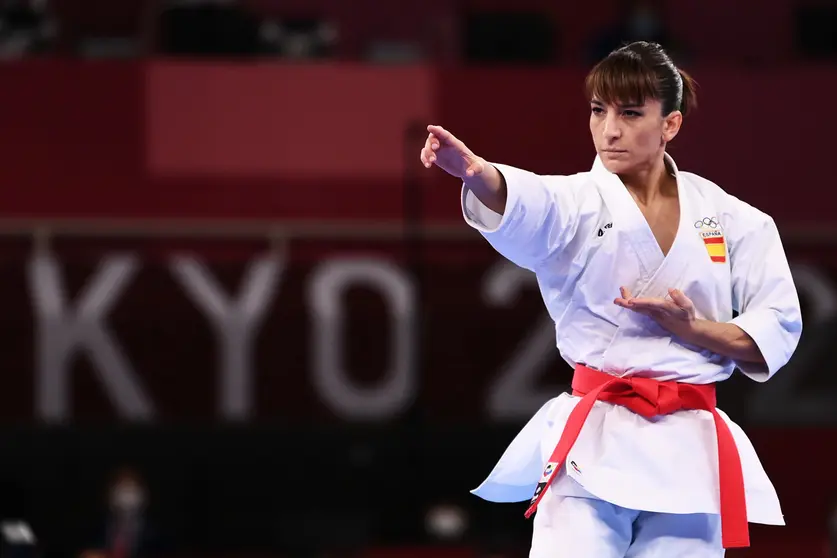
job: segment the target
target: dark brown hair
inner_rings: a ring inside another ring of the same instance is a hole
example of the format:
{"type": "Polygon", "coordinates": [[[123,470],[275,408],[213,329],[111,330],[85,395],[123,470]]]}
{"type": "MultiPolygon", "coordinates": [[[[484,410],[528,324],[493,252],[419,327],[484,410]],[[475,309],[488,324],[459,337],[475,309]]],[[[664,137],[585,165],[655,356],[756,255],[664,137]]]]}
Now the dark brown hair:
{"type": "Polygon", "coordinates": [[[695,82],[687,73],[677,68],[669,56],[659,44],[641,41],[626,45],[612,52],[592,69],[585,80],[585,88],[588,99],[597,99],[606,104],[632,104],[643,105],[647,98],[660,101],[663,115],[667,115],[676,110],[680,110],[685,115],[696,106],[695,82]]]}

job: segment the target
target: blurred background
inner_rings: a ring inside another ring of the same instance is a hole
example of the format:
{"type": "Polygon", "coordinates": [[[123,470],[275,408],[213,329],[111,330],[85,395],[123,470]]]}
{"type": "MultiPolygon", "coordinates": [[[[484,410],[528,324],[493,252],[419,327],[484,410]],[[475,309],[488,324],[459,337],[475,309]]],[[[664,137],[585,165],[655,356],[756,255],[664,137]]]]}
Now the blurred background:
{"type": "Polygon", "coordinates": [[[774,380],[760,386],[738,375],[720,387],[720,406],[748,431],[784,503],[786,528],[752,527],[753,548],[728,553],[735,557],[826,557],[837,529],[837,231],[834,169],[837,122],[837,3],[827,0],[705,0],[558,2],[547,0],[228,0],[0,0],[0,337],[4,361],[0,399],[0,527],[8,553],[35,547],[41,556],[75,558],[295,558],[524,558],[532,526],[523,516],[525,505],[490,505],[470,495],[520,427],[544,401],[566,389],[571,372],[554,350],[554,335],[532,276],[504,262],[461,220],[458,183],[418,164],[426,123],[442,123],[484,157],[546,174],[587,171],[594,161],[581,82],[590,64],[627,39],[657,39],[698,80],[700,105],[670,149],[681,169],[697,172],[772,215],[780,227],[804,307],[806,330],[794,359],[774,380]]]}

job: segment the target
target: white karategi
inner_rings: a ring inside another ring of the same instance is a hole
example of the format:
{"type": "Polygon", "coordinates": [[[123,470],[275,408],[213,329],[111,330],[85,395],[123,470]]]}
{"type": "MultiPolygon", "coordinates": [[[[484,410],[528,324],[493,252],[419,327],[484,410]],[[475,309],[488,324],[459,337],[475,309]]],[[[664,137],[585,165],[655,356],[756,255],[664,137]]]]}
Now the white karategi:
{"type": "MultiPolygon", "coordinates": [[[[508,166],[495,165],[506,179],[508,194],[503,216],[488,209],[465,187],[461,195],[465,221],[478,230],[503,257],[536,274],[545,305],[556,325],[557,345],[561,355],[573,367],[577,362],[619,376],[641,375],[659,380],[703,384],[724,381],[738,368],[755,381],[764,382],[785,365],[796,348],[802,329],[799,301],[776,225],[768,215],[726,193],[713,183],[694,174],[679,171],[668,154],[665,162],[677,181],[681,218],[675,241],[665,257],[636,202],[616,175],[608,172],[597,157],[591,171],[570,176],[542,176],[508,166]],[[670,287],[679,289],[694,302],[698,318],[737,324],[754,339],[766,361],[767,369],[735,361],[683,342],[646,317],[613,304],[624,285],[637,297],[666,297],[670,287]]],[[[717,439],[711,413],[689,409],[648,420],[621,406],[598,401],[566,461],[567,467],[556,478],[535,515],[531,558],[574,558],[723,556],[720,538],[717,439]]],[[[518,434],[486,480],[472,493],[493,502],[527,502],[532,496],[577,398],[565,393],[547,402],[518,434]]],[[[784,525],[778,497],[750,442],[740,427],[722,413],[734,434],[744,474],[749,522],[784,525]]]]}

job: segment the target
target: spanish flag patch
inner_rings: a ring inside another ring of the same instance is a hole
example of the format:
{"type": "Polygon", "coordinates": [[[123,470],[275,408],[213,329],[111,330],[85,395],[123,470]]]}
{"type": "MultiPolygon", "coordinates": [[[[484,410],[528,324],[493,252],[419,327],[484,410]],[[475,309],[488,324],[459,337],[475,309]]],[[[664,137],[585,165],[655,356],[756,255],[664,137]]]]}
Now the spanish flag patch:
{"type": "Polygon", "coordinates": [[[723,233],[717,218],[712,217],[710,218],[705,218],[695,223],[695,228],[697,228],[706,248],[711,261],[717,263],[726,263],[726,247],[723,233]]]}

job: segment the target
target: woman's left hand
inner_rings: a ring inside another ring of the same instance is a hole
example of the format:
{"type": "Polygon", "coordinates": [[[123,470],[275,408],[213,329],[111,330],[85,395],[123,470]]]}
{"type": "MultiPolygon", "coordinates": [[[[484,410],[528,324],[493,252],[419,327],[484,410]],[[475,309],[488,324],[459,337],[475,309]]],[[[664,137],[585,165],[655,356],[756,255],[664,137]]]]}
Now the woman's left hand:
{"type": "Polygon", "coordinates": [[[613,301],[616,305],[652,318],[661,326],[672,333],[683,338],[687,338],[694,328],[697,321],[695,307],[692,301],[677,289],[669,289],[667,298],[635,298],[626,287],[620,287],[620,296],[613,301]]]}

